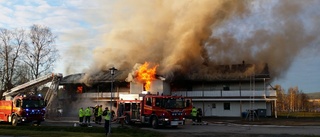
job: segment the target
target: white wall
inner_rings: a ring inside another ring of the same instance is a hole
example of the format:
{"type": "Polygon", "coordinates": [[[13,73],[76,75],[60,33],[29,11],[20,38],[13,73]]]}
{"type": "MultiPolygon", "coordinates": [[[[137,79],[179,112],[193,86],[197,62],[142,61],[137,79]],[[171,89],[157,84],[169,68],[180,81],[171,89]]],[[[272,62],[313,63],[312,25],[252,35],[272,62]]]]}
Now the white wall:
{"type": "Polygon", "coordinates": [[[130,82],[130,93],[133,94],[140,94],[143,90],[143,84],[138,82],[130,82]]]}
{"type": "MultiPolygon", "coordinates": [[[[164,92],[166,87],[167,89],[168,87],[169,86],[165,86],[164,82],[161,80],[157,79],[153,81],[152,80],[150,87],[150,91],[148,91],[152,94],[157,94],[157,93],[161,94],[163,93],[170,94],[170,90],[168,90],[165,92],[164,92]],[[166,93],[167,92],[169,93],[166,93]]],[[[143,84],[139,82],[130,82],[130,88],[131,94],[139,94],[143,91],[144,87],[143,89],[143,84]]]]}
{"type": "MultiPolygon", "coordinates": [[[[249,109],[251,109],[250,102],[210,102],[193,102],[194,106],[197,108],[201,108],[203,111],[204,116],[208,116],[227,117],[240,117],[242,113],[242,112],[246,112],[249,109]],[[224,110],[224,103],[230,103],[230,110],[224,110]],[[215,103],[215,108],[213,108],[213,107],[215,103]]],[[[252,109],[267,109],[267,105],[266,102],[256,102],[252,103],[252,109]]],[[[267,116],[271,116],[271,111],[270,114],[267,113],[267,116]]]]}

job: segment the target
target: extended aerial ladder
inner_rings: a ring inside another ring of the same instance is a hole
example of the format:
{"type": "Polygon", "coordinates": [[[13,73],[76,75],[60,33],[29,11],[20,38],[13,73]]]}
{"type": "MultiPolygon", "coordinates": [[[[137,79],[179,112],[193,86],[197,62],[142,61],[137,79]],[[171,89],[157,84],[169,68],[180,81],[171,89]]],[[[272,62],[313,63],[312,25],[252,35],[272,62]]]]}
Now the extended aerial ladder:
{"type": "Polygon", "coordinates": [[[59,83],[62,78],[63,77],[61,73],[52,73],[46,75],[30,81],[21,85],[15,87],[3,93],[3,96],[8,97],[8,96],[11,97],[20,94],[28,92],[33,88],[38,86],[46,84],[50,82],[51,82],[50,88],[49,89],[46,94],[45,99],[47,102],[47,107],[51,105],[51,103],[56,95],[57,95],[58,87],[59,87],[59,83]]]}

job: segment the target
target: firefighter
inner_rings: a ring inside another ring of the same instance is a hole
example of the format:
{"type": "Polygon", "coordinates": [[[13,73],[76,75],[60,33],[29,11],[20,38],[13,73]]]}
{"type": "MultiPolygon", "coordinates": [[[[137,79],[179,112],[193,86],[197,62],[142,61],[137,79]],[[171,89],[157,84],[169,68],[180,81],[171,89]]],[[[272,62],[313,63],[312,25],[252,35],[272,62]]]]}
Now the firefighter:
{"type": "Polygon", "coordinates": [[[202,122],[202,110],[203,109],[199,108],[197,110],[197,122],[200,123],[202,122]]]}
{"type": "Polygon", "coordinates": [[[120,103],[118,109],[118,117],[121,117],[123,115],[124,105],[123,103],[120,103]]]}
{"type": "Polygon", "coordinates": [[[98,113],[97,120],[99,125],[101,125],[101,121],[102,117],[101,117],[103,112],[102,107],[102,105],[99,105],[98,109],[98,113]]]}
{"type": "Polygon", "coordinates": [[[79,124],[83,124],[84,115],[85,115],[83,108],[81,107],[79,110],[79,124]]]}
{"type": "Polygon", "coordinates": [[[99,106],[97,105],[93,108],[94,110],[94,121],[97,125],[98,124],[99,118],[98,119],[98,114],[99,106]]]}
{"type": "Polygon", "coordinates": [[[193,106],[191,113],[193,124],[194,125],[196,121],[197,113],[197,109],[194,107],[193,106]]]}
{"type": "Polygon", "coordinates": [[[104,116],[105,122],[104,126],[105,130],[105,134],[108,135],[110,126],[110,122],[109,124],[111,117],[111,112],[108,108],[107,106],[105,109],[106,110],[104,110],[102,115],[104,116]]]}
{"type": "Polygon", "coordinates": [[[89,125],[90,125],[91,111],[90,107],[87,107],[85,111],[85,123],[89,125]]]}

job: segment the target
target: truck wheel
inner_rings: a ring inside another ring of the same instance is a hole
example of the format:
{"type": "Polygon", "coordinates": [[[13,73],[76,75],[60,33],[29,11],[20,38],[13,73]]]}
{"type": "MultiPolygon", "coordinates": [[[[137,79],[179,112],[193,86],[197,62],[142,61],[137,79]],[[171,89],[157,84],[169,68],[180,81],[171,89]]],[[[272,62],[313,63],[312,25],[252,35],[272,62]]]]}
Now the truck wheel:
{"type": "Polygon", "coordinates": [[[178,128],[178,126],[172,126],[172,128],[178,128]]]}
{"type": "Polygon", "coordinates": [[[152,127],[155,129],[157,129],[159,125],[158,124],[158,120],[155,116],[152,120],[152,127]]]}
{"type": "Polygon", "coordinates": [[[35,122],[36,126],[40,126],[41,122],[42,121],[39,121],[35,122]]]}
{"type": "Polygon", "coordinates": [[[12,126],[17,126],[18,122],[17,116],[13,115],[15,116],[12,116],[12,126]]]}

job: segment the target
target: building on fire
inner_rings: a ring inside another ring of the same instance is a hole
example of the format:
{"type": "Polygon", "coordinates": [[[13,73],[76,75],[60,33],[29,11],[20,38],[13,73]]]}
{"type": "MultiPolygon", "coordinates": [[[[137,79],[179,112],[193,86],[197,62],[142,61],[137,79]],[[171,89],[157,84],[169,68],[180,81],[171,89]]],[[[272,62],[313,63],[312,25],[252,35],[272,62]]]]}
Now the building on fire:
{"type": "MultiPolygon", "coordinates": [[[[270,88],[270,77],[267,64],[260,72],[248,75],[244,71],[255,66],[251,64],[246,64],[243,62],[242,64],[226,65],[221,65],[217,70],[220,75],[213,79],[187,79],[189,78],[178,79],[169,82],[164,77],[158,76],[153,80],[150,86],[150,90],[151,94],[178,95],[192,98],[194,106],[202,109],[204,116],[229,117],[240,117],[249,110],[257,110],[258,115],[263,116],[276,116],[276,91],[270,88]],[[239,74],[245,74],[247,75],[237,75],[239,74]]],[[[97,105],[110,106],[111,100],[111,89],[112,77],[110,72],[104,72],[90,79],[90,85],[80,81],[85,74],[82,73],[65,76],[59,84],[64,87],[58,92],[59,106],[65,110],[69,110],[72,108],[87,107],[97,105]]],[[[112,95],[112,101],[120,100],[119,95],[123,94],[140,93],[145,90],[145,85],[135,81],[128,82],[125,80],[128,75],[119,70],[114,76],[112,95]]],[[[67,115],[73,116],[77,114],[77,111],[72,111],[68,112],[64,111],[66,116],[67,115]]],[[[113,110],[117,107],[116,103],[112,102],[113,110]]]]}

